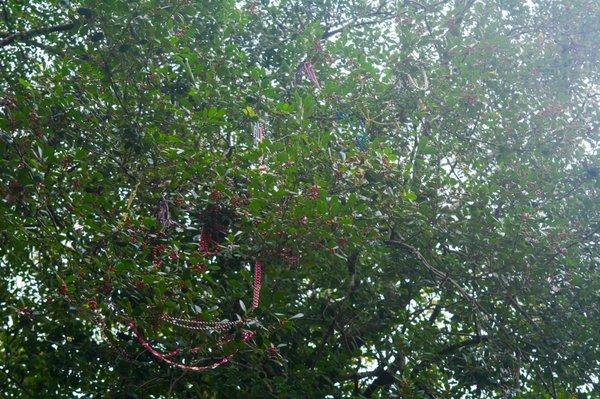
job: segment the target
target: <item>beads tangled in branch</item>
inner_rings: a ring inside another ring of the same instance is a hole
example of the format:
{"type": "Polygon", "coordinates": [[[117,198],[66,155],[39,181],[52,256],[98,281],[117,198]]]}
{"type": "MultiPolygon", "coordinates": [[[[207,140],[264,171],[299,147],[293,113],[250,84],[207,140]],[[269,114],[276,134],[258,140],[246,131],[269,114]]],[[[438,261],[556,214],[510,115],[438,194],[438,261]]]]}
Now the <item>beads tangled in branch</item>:
{"type": "MultiPolygon", "coordinates": [[[[180,347],[168,353],[164,353],[154,348],[143,336],[139,331],[136,324],[132,321],[128,326],[135,336],[139,344],[151,355],[155,358],[173,367],[183,370],[197,372],[202,372],[214,369],[220,366],[227,364],[235,353],[223,357],[217,361],[211,364],[203,366],[193,366],[177,362],[172,359],[181,353],[180,347]]],[[[211,322],[171,316],[164,314],[159,319],[173,325],[194,331],[217,331],[223,333],[233,328],[239,328],[248,323],[246,320],[230,321],[221,321],[211,322]]],[[[252,310],[257,309],[259,305],[262,282],[262,262],[256,261],[254,269],[254,275],[252,305],[252,310]]],[[[240,342],[246,343],[253,339],[256,333],[252,331],[244,330],[241,337],[240,342]]],[[[233,335],[223,335],[216,344],[221,347],[232,340],[233,335]]]]}

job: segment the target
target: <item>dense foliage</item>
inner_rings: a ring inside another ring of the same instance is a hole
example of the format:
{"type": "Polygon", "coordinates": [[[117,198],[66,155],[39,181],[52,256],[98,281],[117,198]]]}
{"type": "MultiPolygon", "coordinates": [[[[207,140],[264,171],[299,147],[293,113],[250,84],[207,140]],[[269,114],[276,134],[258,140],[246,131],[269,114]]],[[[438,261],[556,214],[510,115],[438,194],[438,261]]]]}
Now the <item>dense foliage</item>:
{"type": "Polygon", "coordinates": [[[25,1],[3,0],[0,7],[0,395],[7,398],[136,397],[242,397],[562,398],[600,397],[600,215],[599,105],[600,3],[593,0],[399,0],[395,1],[341,0],[140,0],[25,1]],[[160,321],[163,314],[207,321],[249,319],[253,339],[224,342],[216,333],[192,331],[160,321]],[[151,356],[132,335],[131,320],[151,344],[166,351],[181,348],[177,363],[202,366],[234,353],[228,364],[200,374],[177,369],[151,356]],[[260,307],[251,309],[253,266],[257,260],[265,267],[260,307]]]}

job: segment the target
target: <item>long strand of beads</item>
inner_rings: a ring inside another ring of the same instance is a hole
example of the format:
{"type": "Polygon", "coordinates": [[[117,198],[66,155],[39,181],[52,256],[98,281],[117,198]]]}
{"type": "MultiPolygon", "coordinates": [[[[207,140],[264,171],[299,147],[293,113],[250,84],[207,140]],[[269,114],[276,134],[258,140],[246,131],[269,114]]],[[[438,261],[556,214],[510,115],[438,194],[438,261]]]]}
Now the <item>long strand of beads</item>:
{"type": "Polygon", "coordinates": [[[163,316],[161,319],[173,325],[192,330],[201,331],[224,331],[229,329],[233,327],[239,326],[244,323],[240,321],[232,322],[206,322],[189,319],[178,318],[174,318],[169,316],[163,316]]]}
{"type": "Polygon", "coordinates": [[[264,139],[265,135],[265,127],[261,122],[257,121],[252,123],[252,127],[254,144],[256,146],[261,143],[264,139]]]}
{"type": "Polygon", "coordinates": [[[253,294],[252,305],[252,309],[257,309],[259,305],[260,298],[260,294],[262,283],[262,264],[259,260],[255,262],[254,275],[253,294]]]}
{"type": "Polygon", "coordinates": [[[304,69],[305,73],[311,82],[315,87],[319,88],[321,87],[317,78],[311,61],[306,61],[304,64],[304,69]]]}
{"type": "Polygon", "coordinates": [[[205,366],[192,366],[176,362],[170,359],[169,354],[165,354],[152,347],[149,342],[147,342],[139,332],[134,322],[130,322],[129,326],[138,341],[151,355],[173,367],[188,371],[201,372],[214,369],[222,365],[229,363],[231,355],[224,357],[212,364],[205,366]]]}
{"type": "MultiPolygon", "coordinates": [[[[188,371],[201,372],[214,369],[229,362],[231,358],[237,351],[229,355],[210,365],[204,366],[192,366],[170,360],[181,352],[179,348],[167,353],[163,353],[152,347],[149,342],[145,340],[138,330],[134,322],[130,322],[129,327],[133,332],[137,340],[147,352],[157,359],[162,361],[173,367],[188,371]]],[[[170,316],[163,314],[159,319],[174,325],[191,330],[200,331],[219,331],[223,332],[234,327],[240,327],[245,324],[253,322],[247,320],[211,322],[170,316]]],[[[260,293],[262,285],[262,262],[256,261],[254,269],[254,274],[252,304],[253,310],[258,308],[260,299],[260,293]]],[[[255,332],[244,330],[240,342],[245,343],[249,341],[255,336],[255,332]]],[[[232,333],[228,335],[224,335],[218,340],[217,345],[221,347],[232,340],[234,336],[232,333]]],[[[197,352],[196,347],[193,352],[197,352]]]]}

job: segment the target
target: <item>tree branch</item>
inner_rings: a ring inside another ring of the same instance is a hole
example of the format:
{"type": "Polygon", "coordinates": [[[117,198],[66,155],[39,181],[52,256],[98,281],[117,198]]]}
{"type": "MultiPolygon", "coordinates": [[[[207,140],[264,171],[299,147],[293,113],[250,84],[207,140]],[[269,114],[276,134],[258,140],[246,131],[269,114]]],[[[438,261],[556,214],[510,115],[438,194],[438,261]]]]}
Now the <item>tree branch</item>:
{"type": "Polygon", "coordinates": [[[388,12],[382,12],[382,9],[385,3],[381,3],[381,5],[374,11],[361,17],[357,17],[354,21],[346,23],[342,22],[342,26],[336,29],[331,30],[327,29],[325,33],[321,37],[322,40],[326,39],[339,33],[348,28],[353,28],[361,26],[365,26],[374,24],[378,23],[394,18],[395,14],[388,12]],[[383,16],[383,18],[379,19],[358,21],[357,19],[376,17],[383,16]]]}
{"type": "Polygon", "coordinates": [[[430,264],[417,248],[403,241],[389,240],[386,243],[393,246],[402,247],[409,250],[417,257],[421,264],[435,276],[443,281],[446,280],[450,282],[463,297],[475,307],[478,311],[484,315],[486,314],[485,310],[478,301],[469,294],[465,290],[459,283],[448,275],[448,274],[441,271],[430,264]]]}
{"type": "Polygon", "coordinates": [[[385,370],[380,366],[376,371],[378,376],[366,389],[363,396],[367,398],[371,398],[374,393],[382,387],[390,385],[394,383],[395,379],[395,374],[403,369],[405,364],[405,358],[401,353],[397,353],[394,361],[390,364],[387,370],[385,370]]]}
{"type": "Polygon", "coordinates": [[[79,21],[75,21],[64,24],[41,28],[34,29],[26,31],[23,31],[8,35],[0,40],[0,47],[3,47],[19,41],[25,41],[32,38],[39,36],[45,35],[51,33],[67,31],[71,30],[78,26],[79,26],[79,21]]]}
{"type": "Polygon", "coordinates": [[[411,377],[414,378],[422,371],[428,368],[434,361],[439,360],[446,356],[454,353],[462,349],[471,347],[479,345],[480,343],[487,342],[490,338],[487,336],[476,336],[472,338],[461,342],[459,342],[451,345],[441,350],[431,359],[422,361],[413,369],[411,373],[411,377]]]}
{"type": "Polygon", "coordinates": [[[357,287],[356,274],[356,265],[359,255],[359,251],[357,250],[350,255],[347,262],[348,271],[350,275],[350,283],[346,294],[343,300],[337,303],[336,312],[328,328],[322,337],[320,345],[316,348],[312,356],[311,366],[314,367],[321,357],[326,344],[330,337],[333,333],[339,316],[342,304],[346,300],[351,299],[357,287]]]}

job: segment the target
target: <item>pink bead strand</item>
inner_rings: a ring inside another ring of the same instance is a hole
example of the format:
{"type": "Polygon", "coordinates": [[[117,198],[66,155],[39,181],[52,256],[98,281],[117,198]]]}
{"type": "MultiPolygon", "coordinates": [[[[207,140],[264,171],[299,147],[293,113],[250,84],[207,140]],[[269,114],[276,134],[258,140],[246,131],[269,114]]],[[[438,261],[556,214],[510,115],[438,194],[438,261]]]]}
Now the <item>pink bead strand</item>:
{"type": "Polygon", "coordinates": [[[315,87],[319,88],[321,87],[318,80],[312,64],[311,61],[306,61],[304,64],[304,71],[307,76],[311,82],[312,82],[315,87]]]}
{"type": "Polygon", "coordinates": [[[257,309],[259,305],[261,287],[262,285],[262,264],[260,261],[256,261],[254,271],[254,281],[253,290],[252,309],[257,309]]]}
{"type": "MultiPolygon", "coordinates": [[[[139,332],[134,322],[130,322],[129,327],[133,332],[141,346],[155,358],[164,362],[173,367],[188,371],[201,372],[213,369],[229,362],[232,354],[221,359],[211,365],[203,366],[191,366],[176,362],[170,359],[176,356],[181,352],[179,348],[165,354],[153,348],[142,336],[139,332]]],[[[244,320],[217,322],[210,322],[185,318],[174,317],[163,314],[159,319],[174,325],[191,330],[200,331],[219,331],[223,332],[234,327],[240,327],[248,322],[244,320]]],[[[260,293],[262,285],[262,263],[256,260],[254,270],[254,275],[252,305],[253,310],[258,308],[260,299],[260,293]]],[[[255,337],[256,333],[251,331],[243,331],[240,342],[246,343],[255,337]]],[[[233,334],[223,336],[218,340],[217,345],[222,346],[233,339],[233,334]]],[[[194,349],[194,353],[198,350],[194,349]]]]}
{"type": "Polygon", "coordinates": [[[216,362],[210,365],[204,366],[193,366],[187,365],[180,363],[175,362],[169,359],[169,354],[164,354],[153,348],[142,336],[137,329],[135,323],[129,323],[129,328],[131,329],[139,343],[154,357],[168,364],[173,367],[188,371],[198,372],[202,372],[214,369],[229,362],[231,356],[227,356],[222,358],[216,362]]]}

